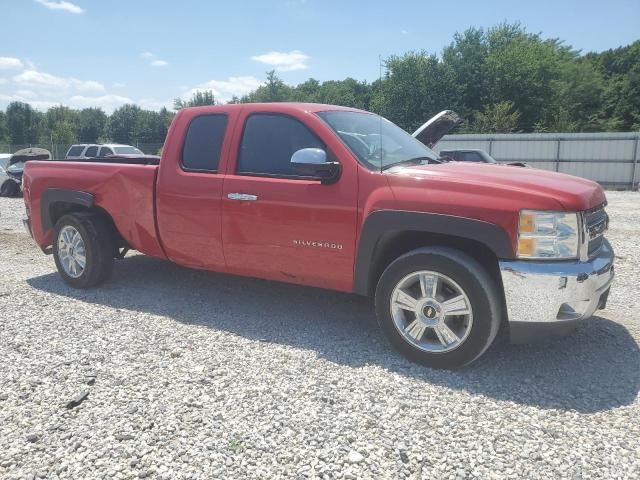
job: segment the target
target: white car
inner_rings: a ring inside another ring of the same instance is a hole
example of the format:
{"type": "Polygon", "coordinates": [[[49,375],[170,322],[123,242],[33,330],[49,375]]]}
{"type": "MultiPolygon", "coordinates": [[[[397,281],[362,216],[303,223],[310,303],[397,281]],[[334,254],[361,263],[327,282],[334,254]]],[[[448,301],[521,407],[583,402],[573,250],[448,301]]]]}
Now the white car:
{"type": "Polygon", "coordinates": [[[65,160],[71,160],[93,158],[100,158],[112,155],[144,155],[144,153],[135,147],[127,145],[117,144],[75,144],[70,147],[65,156],[65,160]]]}
{"type": "Polygon", "coordinates": [[[0,196],[11,196],[15,188],[15,181],[7,174],[6,170],[8,166],[8,162],[12,155],[13,154],[0,154],[0,196]]]}

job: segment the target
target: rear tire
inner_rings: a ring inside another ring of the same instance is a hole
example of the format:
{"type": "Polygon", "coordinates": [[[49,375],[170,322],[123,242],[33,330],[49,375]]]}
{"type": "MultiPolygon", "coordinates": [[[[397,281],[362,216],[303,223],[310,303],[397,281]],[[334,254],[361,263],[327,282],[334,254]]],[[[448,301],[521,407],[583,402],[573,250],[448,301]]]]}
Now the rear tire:
{"type": "Polygon", "coordinates": [[[9,179],[4,182],[0,188],[0,197],[15,197],[20,193],[20,189],[19,185],[15,182],[9,179]]]}
{"type": "Polygon", "coordinates": [[[96,286],[108,280],[112,274],[116,249],[112,229],[102,217],[89,213],[76,213],[66,215],[60,218],[55,225],[54,234],[53,253],[56,266],[65,283],[75,288],[88,288],[96,286]]]}
{"type": "Polygon", "coordinates": [[[444,247],[429,247],[418,249],[401,256],[390,264],[383,273],[378,283],[375,296],[376,313],[381,328],[390,342],[402,355],[415,362],[434,368],[457,368],[471,363],[487,350],[495,338],[501,323],[501,311],[498,290],[494,281],[484,267],[471,257],[459,251],[444,247]]]}

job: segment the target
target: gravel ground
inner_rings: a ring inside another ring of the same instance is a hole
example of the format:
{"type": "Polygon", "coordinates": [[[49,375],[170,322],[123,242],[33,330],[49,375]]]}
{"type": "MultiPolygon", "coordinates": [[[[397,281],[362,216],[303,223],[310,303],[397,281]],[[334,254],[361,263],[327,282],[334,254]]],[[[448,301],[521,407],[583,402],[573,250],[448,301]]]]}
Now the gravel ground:
{"type": "Polygon", "coordinates": [[[638,279],[640,272],[640,194],[611,192],[609,196],[612,225],[609,236],[618,254],[617,279],[607,308],[570,336],[528,346],[495,345],[477,364],[456,372],[430,370],[406,362],[388,346],[377,329],[369,300],[327,291],[190,270],[135,254],[117,263],[113,282],[93,291],[75,291],[65,286],[56,273],[52,257],[43,255],[23,231],[19,220],[23,211],[21,199],[0,199],[0,478],[411,478],[638,478],[640,474],[640,341],[638,279]],[[74,408],[68,403],[89,395],[74,408]]]}

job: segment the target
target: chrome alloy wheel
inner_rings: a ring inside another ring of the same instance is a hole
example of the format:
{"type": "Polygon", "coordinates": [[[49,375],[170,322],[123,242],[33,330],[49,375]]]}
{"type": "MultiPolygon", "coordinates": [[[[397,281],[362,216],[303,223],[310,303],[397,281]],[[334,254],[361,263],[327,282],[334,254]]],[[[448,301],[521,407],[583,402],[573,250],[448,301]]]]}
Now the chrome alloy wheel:
{"type": "Polygon", "coordinates": [[[66,274],[73,278],[77,278],[81,276],[85,269],[86,263],[86,254],[85,245],[81,235],[77,229],[72,226],[68,225],[62,228],[58,235],[58,255],[63,268],[66,274]]]}
{"type": "Polygon", "coordinates": [[[390,303],[391,314],[396,328],[406,341],[421,350],[431,353],[444,353],[459,347],[467,338],[471,330],[473,319],[471,303],[466,293],[455,281],[443,274],[431,271],[418,271],[405,276],[395,287],[392,293],[390,303]]]}

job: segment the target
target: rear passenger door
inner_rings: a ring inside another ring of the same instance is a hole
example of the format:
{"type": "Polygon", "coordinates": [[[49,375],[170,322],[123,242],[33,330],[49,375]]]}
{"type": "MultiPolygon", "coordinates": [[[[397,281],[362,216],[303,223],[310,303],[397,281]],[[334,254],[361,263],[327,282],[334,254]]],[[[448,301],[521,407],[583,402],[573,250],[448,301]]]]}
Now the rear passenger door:
{"type": "Polygon", "coordinates": [[[163,165],[159,170],[156,192],[157,217],[158,227],[164,250],[170,260],[185,266],[223,271],[225,267],[222,245],[221,230],[221,200],[223,181],[221,170],[226,158],[227,144],[226,135],[235,114],[231,112],[202,113],[186,111],[188,125],[184,138],[163,154],[163,165]]]}
{"type": "Polygon", "coordinates": [[[298,176],[291,168],[290,161],[294,152],[303,148],[321,148],[328,152],[328,160],[338,161],[329,144],[335,137],[315,114],[299,112],[286,113],[265,111],[242,114],[238,121],[223,191],[223,238],[225,257],[229,271],[234,273],[348,291],[352,289],[355,238],[357,185],[355,164],[343,162],[341,176],[337,182],[325,186],[320,181],[298,176]]]}

